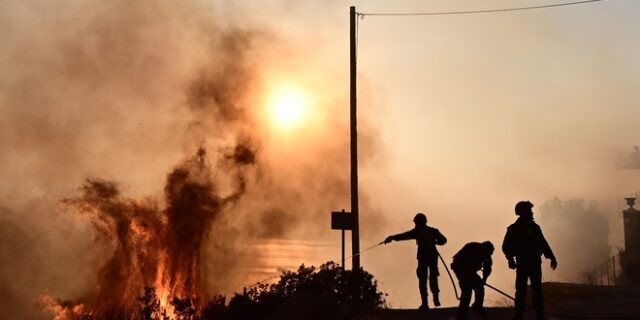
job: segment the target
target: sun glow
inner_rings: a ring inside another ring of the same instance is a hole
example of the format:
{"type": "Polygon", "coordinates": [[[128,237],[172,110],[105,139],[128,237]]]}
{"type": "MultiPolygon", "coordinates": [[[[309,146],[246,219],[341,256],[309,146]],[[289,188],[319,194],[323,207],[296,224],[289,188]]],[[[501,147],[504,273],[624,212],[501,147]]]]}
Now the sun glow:
{"type": "Polygon", "coordinates": [[[293,85],[284,85],[275,89],[274,89],[270,99],[269,100],[269,112],[273,122],[278,128],[289,128],[300,125],[304,120],[308,106],[308,99],[305,90],[301,87],[293,85]]]}

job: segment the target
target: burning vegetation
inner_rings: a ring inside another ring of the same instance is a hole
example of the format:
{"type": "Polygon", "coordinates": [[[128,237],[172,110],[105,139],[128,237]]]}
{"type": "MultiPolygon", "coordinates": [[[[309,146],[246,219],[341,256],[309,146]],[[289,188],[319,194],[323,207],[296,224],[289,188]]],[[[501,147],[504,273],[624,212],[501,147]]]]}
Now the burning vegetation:
{"type": "Polygon", "coordinates": [[[277,282],[271,284],[265,283],[258,283],[253,286],[244,288],[242,293],[236,293],[226,305],[226,296],[216,295],[203,304],[201,297],[182,298],[174,297],[165,305],[154,287],[145,287],[135,301],[128,309],[111,307],[100,313],[86,310],[85,305],[68,302],[58,302],[47,296],[43,297],[47,310],[55,315],[56,320],[74,319],[83,320],[103,319],[126,320],[213,320],[308,319],[312,320],[337,319],[351,319],[353,315],[371,312],[385,306],[385,293],[378,291],[377,282],[372,275],[362,269],[358,272],[346,270],[332,262],[327,262],[318,268],[301,266],[295,271],[284,271],[277,282]]]}
{"type": "Polygon", "coordinates": [[[233,152],[222,157],[218,168],[224,168],[233,177],[231,193],[220,195],[219,186],[213,181],[213,171],[208,163],[204,149],[200,149],[197,155],[185,161],[168,174],[164,194],[164,208],[154,201],[129,199],[123,196],[115,183],[102,180],[86,180],[80,196],[64,200],[65,204],[73,207],[81,214],[89,217],[97,234],[96,241],[116,244],[111,257],[100,270],[96,290],[85,302],[71,303],[58,301],[48,296],[41,298],[45,308],[54,313],[57,320],[89,317],[93,319],[112,319],[115,314],[127,315],[136,313],[140,299],[158,300],[158,305],[152,316],[153,319],[177,319],[182,301],[188,301],[197,314],[203,308],[199,301],[207,297],[205,282],[204,253],[203,246],[219,213],[239,199],[245,191],[244,171],[255,162],[255,151],[245,146],[237,146],[233,152]],[[153,289],[153,298],[148,297],[153,289]]]}
{"type": "MultiPolygon", "coordinates": [[[[327,233],[317,225],[326,220],[326,213],[349,202],[347,126],[341,117],[327,117],[342,108],[344,96],[331,90],[339,77],[311,72],[298,67],[314,55],[303,55],[297,50],[306,46],[290,46],[279,36],[251,19],[241,25],[204,3],[159,0],[147,3],[118,0],[110,3],[95,1],[46,6],[29,0],[22,15],[15,15],[6,31],[9,65],[3,66],[8,76],[0,87],[3,115],[2,137],[14,137],[2,145],[4,181],[20,182],[2,185],[4,198],[0,206],[0,225],[5,226],[3,258],[20,256],[0,272],[2,305],[8,318],[44,319],[42,309],[57,320],[72,319],[163,318],[184,319],[183,312],[203,315],[218,293],[228,293],[277,270],[251,245],[269,239],[315,239],[327,233]],[[264,105],[269,89],[285,78],[322,92],[314,101],[318,110],[300,132],[273,129],[272,110],[264,105]],[[64,210],[56,210],[61,198],[64,210]]],[[[363,197],[362,206],[377,226],[381,218],[363,197]]],[[[363,157],[375,142],[375,134],[364,135],[363,157]]],[[[323,55],[315,46],[305,52],[323,55]]]]}

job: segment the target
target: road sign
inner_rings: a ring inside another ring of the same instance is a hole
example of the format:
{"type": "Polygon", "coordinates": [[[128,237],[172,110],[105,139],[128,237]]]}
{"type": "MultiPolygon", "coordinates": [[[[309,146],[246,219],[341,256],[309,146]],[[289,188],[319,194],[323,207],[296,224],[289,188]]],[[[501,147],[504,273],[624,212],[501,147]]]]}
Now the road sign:
{"type": "Polygon", "coordinates": [[[338,230],[353,230],[355,222],[354,215],[350,212],[346,212],[344,210],[340,211],[335,211],[331,213],[331,229],[338,230]]]}

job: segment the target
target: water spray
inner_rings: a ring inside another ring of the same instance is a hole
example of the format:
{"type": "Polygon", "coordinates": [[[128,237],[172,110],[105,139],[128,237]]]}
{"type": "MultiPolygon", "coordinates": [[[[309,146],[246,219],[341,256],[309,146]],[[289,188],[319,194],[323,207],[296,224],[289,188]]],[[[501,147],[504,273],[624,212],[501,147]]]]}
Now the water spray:
{"type": "Polygon", "coordinates": [[[367,251],[375,248],[381,245],[385,244],[385,242],[383,241],[381,242],[376,244],[366,248],[367,249],[361,250],[361,251],[350,256],[346,258],[345,257],[345,261],[350,259],[356,256],[358,256],[367,251]]]}

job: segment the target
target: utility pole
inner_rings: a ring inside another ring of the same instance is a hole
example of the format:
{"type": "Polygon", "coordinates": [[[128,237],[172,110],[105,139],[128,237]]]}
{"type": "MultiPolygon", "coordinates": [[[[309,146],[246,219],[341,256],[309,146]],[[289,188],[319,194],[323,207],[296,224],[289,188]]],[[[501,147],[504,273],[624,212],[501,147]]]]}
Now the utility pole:
{"type": "Polygon", "coordinates": [[[355,6],[351,6],[350,9],[350,152],[351,164],[350,168],[351,174],[351,211],[353,215],[354,223],[352,231],[352,256],[353,254],[352,270],[360,270],[360,265],[359,246],[359,216],[358,193],[358,178],[357,133],[357,97],[356,74],[356,19],[357,19],[355,6]]]}

